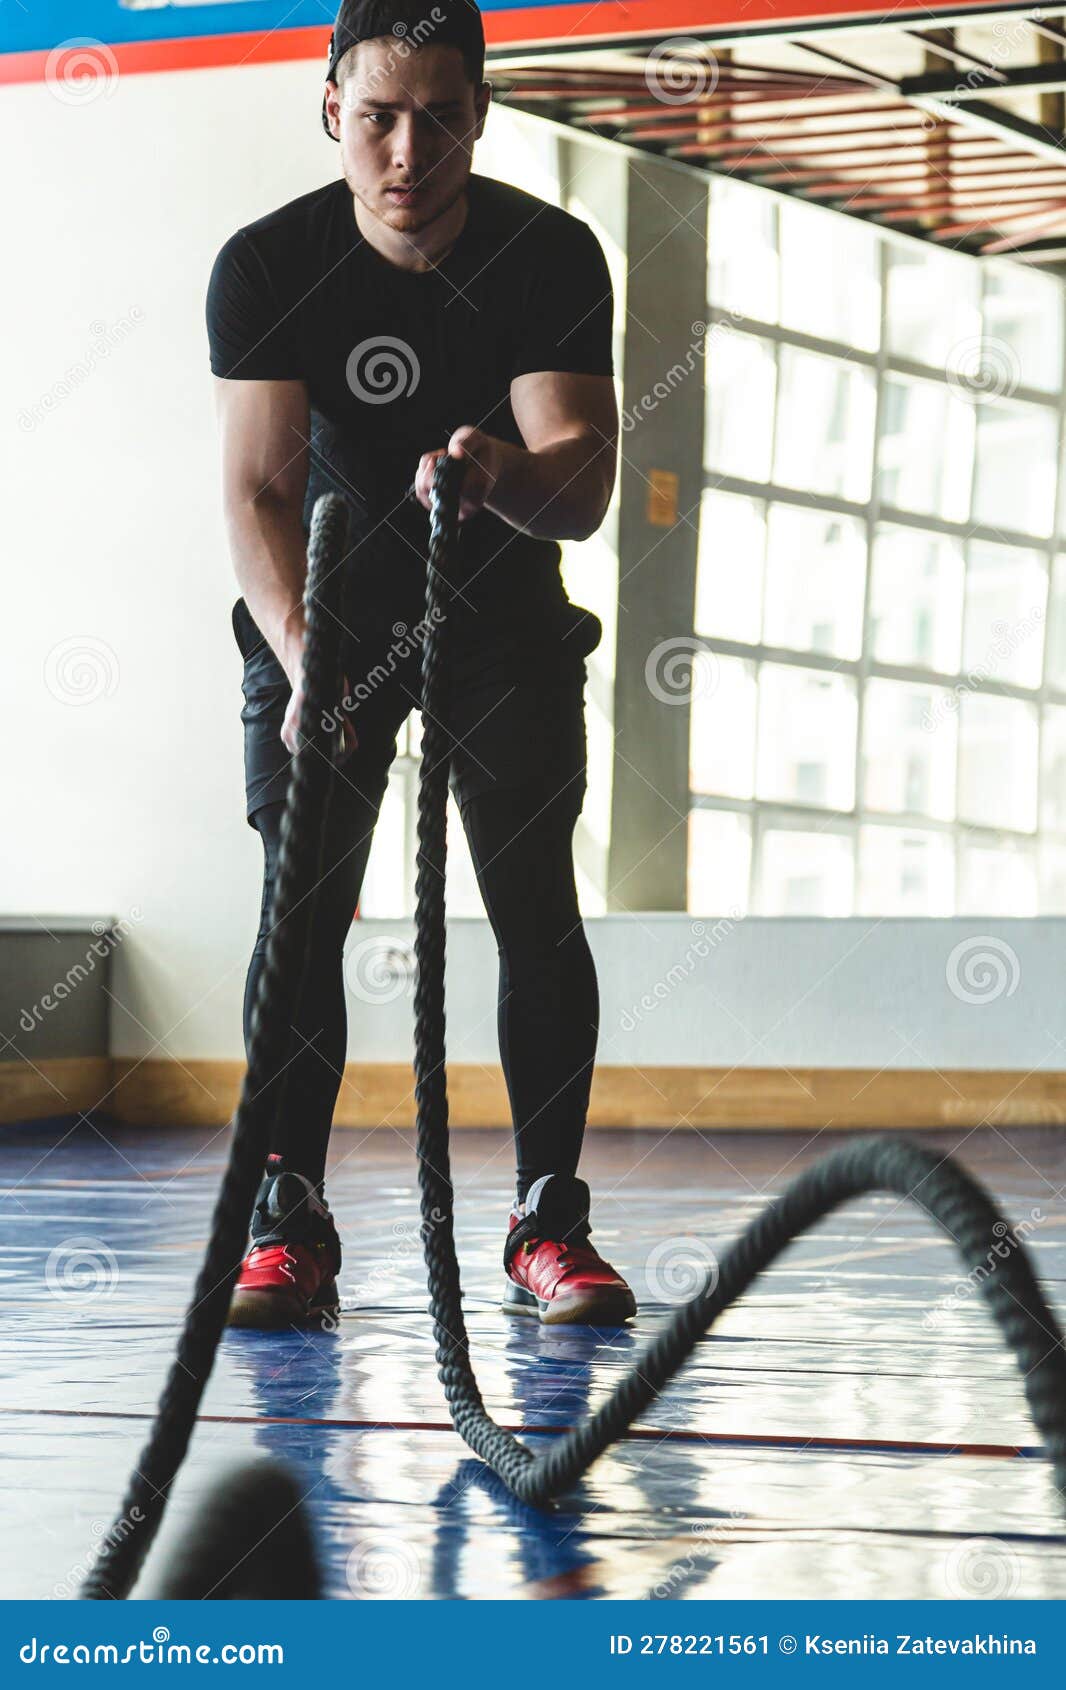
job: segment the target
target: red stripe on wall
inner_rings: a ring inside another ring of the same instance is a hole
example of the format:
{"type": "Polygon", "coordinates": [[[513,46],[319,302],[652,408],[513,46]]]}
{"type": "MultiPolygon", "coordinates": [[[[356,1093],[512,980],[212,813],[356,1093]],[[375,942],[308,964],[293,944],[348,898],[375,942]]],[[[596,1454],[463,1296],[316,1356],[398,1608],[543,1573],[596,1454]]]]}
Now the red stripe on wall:
{"type": "MultiPolygon", "coordinates": [[[[330,30],[318,26],[256,34],[207,36],[109,45],[107,50],[119,74],[146,74],[164,71],[321,58],[324,64],[330,30]]],[[[0,55],[0,84],[44,80],[50,54],[47,49],[33,52],[0,55]]]]}
{"type": "MultiPolygon", "coordinates": [[[[483,13],[487,45],[491,47],[556,42],[561,49],[580,41],[597,41],[625,35],[653,34],[666,35],[696,28],[735,28],[737,35],[762,23],[809,22],[821,19],[898,20],[901,13],[920,12],[927,26],[936,21],[937,9],[926,0],[895,0],[891,6],[857,4],[855,0],[747,0],[742,8],[736,0],[642,0],[637,4],[625,4],[623,0],[600,0],[595,4],[566,4],[483,13]]],[[[322,58],[325,63],[329,31],[328,25],[262,32],[112,44],[107,48],[120,75],[322,58]]],[[[0,84],[44,81],[50,53],[46,49],[0,55],[0,84]]],[[[974,11],[1000,7],[1003,0],[969,0],[974,11]]],[[[966,7],[944,5],[943,13],[958,12],[966,7]]]]}

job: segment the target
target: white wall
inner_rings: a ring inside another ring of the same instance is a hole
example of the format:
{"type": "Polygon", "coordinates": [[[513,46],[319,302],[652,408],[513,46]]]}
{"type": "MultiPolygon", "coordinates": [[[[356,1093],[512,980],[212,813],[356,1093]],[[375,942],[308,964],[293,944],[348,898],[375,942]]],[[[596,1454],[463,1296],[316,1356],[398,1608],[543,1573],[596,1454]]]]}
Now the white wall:
{"type": "MultiPolygon", "coordinates": [[[[605,1065],[738,1067],[1019,1070],[1024,1073],[1066,1069],[1066,1002],[1060,987],[1066,920],[759,918],[717,921],[667,913],[604,916],[586,923],[600,981],[599,1061],[605,1065]]],[[[348,954],[350,1053],[353,1060],[409,1061],[411,1057],[413,923],[373,921],[360,924],[348,954]]],[[[448,924],[448,1058],[455,1063],[496,1063],[494,942],[485,922],[461,920],[448,924]]]]}
{"type": "MultiPolygon", "coordinates": [[[[67,104],[42,84],[0,91],[0,144],[4,159],[3,221],[13,258],[0,271],[0,319],[6,328],[0,543],[8,568],[2,643],[10,821],[0,832],[0,906],[14,913],[87,911],[139,917],[117,967],[116,989],[131,1013],[115,1022],[116,1052],[137,1055],[163,1037],[162,1055],[240,1055],[240,999],[259,902],[260,845],[244,821],[239,660],[228,617],[236,591],[221,525],[213,407],[204,324],[204,294],[213,256],[233,229],[338,174],[338,152],[319,126],[320,66],[299,63],[122,78],[87,104],[67,104]]],[[[487,137],[475,164],[491,174],[500,146],[487,137]]]]}
{"type": "MultiPolygon", "coordinates": [[[[204,293],[213,255],[232,229],[335,173],[336,158],[318,123],[315,64],[297,64],[248,72],[217,71],[121,78],[110,95],[80,106],[65,104],[43,86],[6,88],[0,97],[0,142],[5,158],[4,225],[14,239],[2,275],[5,358],[3,556],[10,561],[3,636],[9,789],[19,794],[15,825],[3,829],[0,902],[14,911],[142,912],[117,974],[117,989],[139,1021],[176,1053],[238,1052],[240,979],[256,918],[260,844],[243,819],[240,665],[228,619],[235,590],[220,519],[215,432],[204,323],[204,293]],[[56,670],[55,647],[68,640],[84,659],[56,670]],[[54,696],[80,684],[96,699],[76,706],[54,696]]],[[[137,1030],[120,1038],[123,1050],[152,1042],[137,1030]]]]}
{"type": "MultiPolygon", "coordinates": [[[[239,662],[228,619],[235,591],[221,526],[203,298],[212,257],[232,229],[337,173],[337,155],[318,125],[319,66],[307,63],[120,79],[109,96],[72,107],[40,85],[0,91],[0,148],[6,162],[3,219],[13,256],[0,272],[6,368],[0,536],[7,567],[3,627],[6,825],[0,831],[0,905],[14,913],[140,914],[116,958],[115,1053],[206,1057],[239,1057],[242,982],[259,906],[259,842],[244,821],[239,662]],[[82,688],[92,702],[68,702],[82,688]]],[[[601,1057],[604,1062],[1061,1068],[1065,1027],[1059,989],[1062,923],[748,921],[720,931],[679,915],[591,920],[603,999],[601,1057]],[[1005,984],[968,1003],[945,982],[951,949],[985,931],[996,940],[1005,984]]],[[[454,922],[450,938],[449,1047],[456,1060],[495,1062],[495,947],[486,923],[454,922]]],[[[410,996],[371,951],[373,987],[353,983],[351,1056],[395,1060],[410,1056],[410,996]]],[[[410,923],[372,923],[351,941],[410,944],[410,923]]],[[[502,155],[488,146],[477,154],[477,168],[503,175],[502,155]]]]}

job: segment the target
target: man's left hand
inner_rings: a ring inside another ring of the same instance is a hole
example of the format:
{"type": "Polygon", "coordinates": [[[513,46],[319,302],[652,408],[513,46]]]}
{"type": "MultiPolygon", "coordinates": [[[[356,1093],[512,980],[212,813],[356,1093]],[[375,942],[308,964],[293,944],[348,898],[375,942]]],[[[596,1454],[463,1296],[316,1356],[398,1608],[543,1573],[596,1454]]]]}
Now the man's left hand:
{"type": "Polygon", "coordinates": [[[476,427],[465,425],[452,433],[447,448],[422,454],[413,489],[419,501],[428,511],[435,467],[438,460],[446,455],[465,461],[459,501],[459,520],[464,521],[481,511],[492,494],[501,472],[502,462],[501,442],[476,427]]]}

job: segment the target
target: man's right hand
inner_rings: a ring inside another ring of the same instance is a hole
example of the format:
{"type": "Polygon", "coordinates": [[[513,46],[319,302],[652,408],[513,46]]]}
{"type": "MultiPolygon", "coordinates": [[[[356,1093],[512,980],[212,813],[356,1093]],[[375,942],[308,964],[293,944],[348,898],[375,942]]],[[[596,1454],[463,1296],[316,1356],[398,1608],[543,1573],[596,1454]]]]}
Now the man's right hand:
{"type": "MultiPolygon", "coordinates": [[[[303,699],[303,662],[306,627],[303,603],[307,572],[306,539],[302,516],[307,486],[310,430],[310,399],[305,380],[246,380],[215,377],[222,446],[224,506],[238,581],[250,612],[284,670],[292,690],[280,736],[288,752],[296,753],[303,699]]],[[[358,742],[349,719],[343,723],[345,749],[353,750],[358,742]]]]}
{"type": "MultiPolygon", "coordinates": [[[[292,689],[281,732],[283,743],[291,755],[295,755],[299,745],[299,724],[304,700],[303,673],[303,658],[306,630],[302,627],[294,632],[285,648],[281,661],[288,675],[292,689]]],[[[338,720],[342,728],[344,741],[344,756],[350,755],[357,747],[358,740],[350,717],[340,709],[340,699],[335,707],[338,720]]],[[[350,693],[350,682],[344,676],[342,684],[342,698],[350,693]]]]}

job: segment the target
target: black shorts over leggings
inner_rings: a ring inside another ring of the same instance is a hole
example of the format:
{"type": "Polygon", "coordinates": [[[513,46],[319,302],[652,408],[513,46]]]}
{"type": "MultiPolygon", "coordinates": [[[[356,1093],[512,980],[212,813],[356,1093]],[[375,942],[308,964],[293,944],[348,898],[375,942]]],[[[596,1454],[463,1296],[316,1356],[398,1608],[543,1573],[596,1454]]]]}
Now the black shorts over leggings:
{"type": "MultiPolygon", "coordinates": [[[[443,719],[451,747],[450,789],[460,809],[471,796],[546,781],[555,792],[569,786],[577,799],[586,784],[586,740],[583,699],[587,656],[602,638],[602,624],[591,611],[568,603],[555,632],[496,632],[475,644],[462,636],[451,638],[449,695],[443,719]]],[[[412,710],[420,711],[422,646],[418,630],[400,622],[368,627],[356,637],[345,636],[343,659],[358,746],[342,765],[344,779],[364,787],[384,786],[397,748],[397,733],[412,710]]],[[[240,597],[232,609],[233,630],[244,661],[243,695],[246,813],[251,825],[257,808],[285,798],[291,759],[279,737],[291,689],[283,668],[240,597]]]]}
{"type": "MultiPolygon", "coordinates": [[[[518,1196],[546,1172],[575,1172],[581,1148],[598,1032],[598,996],[595,969],[579,911],[572,859],[572,834],[585,792],[584,659],[603,633],[597,617],[571,605],[563,635],[550,642],[500,640],[479,653],[459,645],[445,724],[453,743],[450,778],[499,954],[497,1011],[500,1051],[514,1126],[518,1196]]],[[[271,1055],[278,1074],[285,1073],[297,1112],[275,1122],[270,1147],[313,1182],[321,1181],[347,1046],[347,1018],[342,960],[401,723],[419,703],[421,647],[388,629],[390,640],[362,640],[348,648],[345,663],[359,745],[331,775],[333,783],[306,980],[290,1034],[271,1055]]],[[[241,599],[234,608],[234,628],[245,659],[244,710],[248,818],[263,838],[265,857],[259,932],[245,983],[245,1041],[250,1049],[253,1008],[267,947],[289,760],[279,737],[290,690],[285,676],[241,599]]]]}

